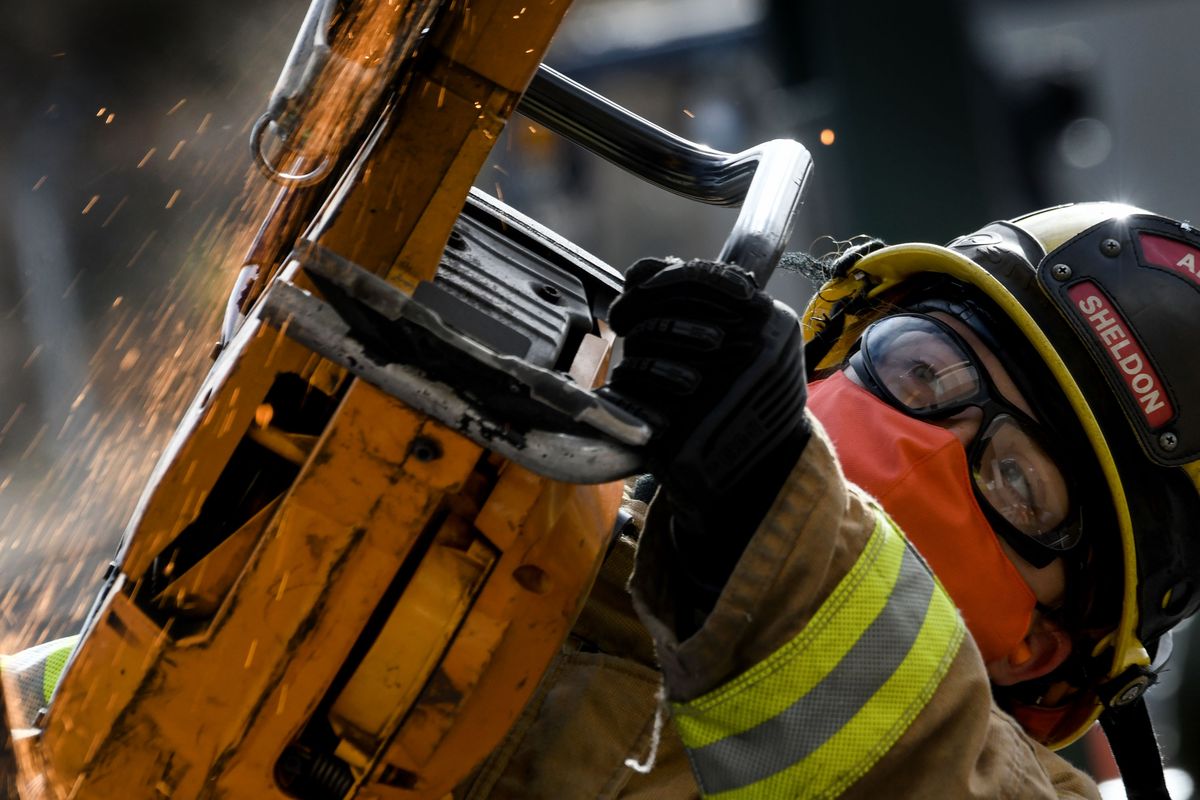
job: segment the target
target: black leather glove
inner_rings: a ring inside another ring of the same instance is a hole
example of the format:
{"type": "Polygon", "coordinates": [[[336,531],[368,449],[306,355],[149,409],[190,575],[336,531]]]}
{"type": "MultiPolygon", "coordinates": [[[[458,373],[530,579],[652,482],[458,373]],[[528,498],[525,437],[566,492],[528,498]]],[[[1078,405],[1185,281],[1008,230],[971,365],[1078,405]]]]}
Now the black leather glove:
{"type": "Polygon", "coordinates": [[[742,552],[807,442],[809,429],[803,414],[806,386],[800,329],[794,313],[759,290],[752,275],[738,267],[713,262],[643,259],[627,272],[625,293],[613,303],[608,322],[623,339],[624,355],[601,392],[650,422],[657,432],[647,447],[649,469],[660,479],[672,508],[672,535],[681,564],[699,592],[698,605],[711,607],[742,552]]]}

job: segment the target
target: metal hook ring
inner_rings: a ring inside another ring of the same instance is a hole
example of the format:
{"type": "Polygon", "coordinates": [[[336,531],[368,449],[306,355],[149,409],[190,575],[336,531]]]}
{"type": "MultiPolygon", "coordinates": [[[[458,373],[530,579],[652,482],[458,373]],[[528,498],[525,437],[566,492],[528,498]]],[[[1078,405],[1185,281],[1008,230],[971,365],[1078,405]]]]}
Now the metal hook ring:
{"type": "Polygon", "coordinates": [[[327,176],[333,164],[333,159],[326,154],[315,168],[305,173],[289,173],[281,171],[268,161],[262,150],[262,143],[268,129],[275,121],[269,110],[257,119],[251,131],[250,142],[251,154],[257,167],[269,179],[277,183],[304,186],[316,184],[327,176]]]}

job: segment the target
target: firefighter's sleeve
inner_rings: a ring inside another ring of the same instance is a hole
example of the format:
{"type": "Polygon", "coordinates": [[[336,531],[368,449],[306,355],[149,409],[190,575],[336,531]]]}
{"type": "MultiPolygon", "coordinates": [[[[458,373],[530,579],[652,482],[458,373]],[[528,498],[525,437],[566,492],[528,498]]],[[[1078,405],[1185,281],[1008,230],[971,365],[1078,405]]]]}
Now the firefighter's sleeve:
{"type": "Polygon", "coordinates": [[[676,597],[664,509],[652,507],[632,580],[635,607],[655,640],[672,714],[704,795],[721,798],[864,797],[1099,798],[1095,784],[1026,736],[1017,723],[994,706],[983,662],[955,607],[903,535],[884,513],[844,480],[826,438],[815,421],[812,440],[744,552],[711,613],[697,632],[680,642],[675,635],[676,597]]]}

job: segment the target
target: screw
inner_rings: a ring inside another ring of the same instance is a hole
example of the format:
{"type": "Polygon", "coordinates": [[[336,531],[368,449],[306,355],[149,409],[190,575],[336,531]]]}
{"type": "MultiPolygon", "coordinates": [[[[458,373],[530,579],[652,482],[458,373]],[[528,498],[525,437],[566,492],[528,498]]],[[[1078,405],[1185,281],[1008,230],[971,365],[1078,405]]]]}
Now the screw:
{"type": "Polygon", "coordinates": [[[416,460],[426,463],[434,461],[438,459],[442,456],[443,452],[441,445],[437,440],[427,436],[417,436],[412,441],[409,448],[409,452],[416,460]]]}
{"type": "Polygon", "coordinates": [[[1122,247],[1119,241],[1113,238],[1109,238],[1102,241],[1100,245],[1100,249],[1103,254],[1109,257],[1115,257],[1121,253],[1122,247]]]}
{"type": "Polygon", "coordinates": [[[1178,439],[1175,433],[1167,431],[1160,435],[1159,440],[1159,444],[1162,449],[1169,452],[1175,450],[1178,445],[1178,439]]]}
{"type": "Polygon", "coordinates": [[[1113,704],[1119,707],[1127,705],[1138,699],[1148,687],[1148,682],[1143,678],[1136,681],[1125,689],[1116,699],[1113,704]]]}
{"type": "Polygon", "coordinates": [[[551,303],[558,303],[560,299],[561,294],[557,287],[550,284],[544,284],[536,288],[536,293],[543,299],[551,303]]]}
{"type": "Polygon", "coordinates": [[[1054,278],[1059,281],[1064,281],[1070,278],[1072,274],[1072,269],[1066,264],[1059,263],[1052,266],[1051,273],[1054,278]]]}

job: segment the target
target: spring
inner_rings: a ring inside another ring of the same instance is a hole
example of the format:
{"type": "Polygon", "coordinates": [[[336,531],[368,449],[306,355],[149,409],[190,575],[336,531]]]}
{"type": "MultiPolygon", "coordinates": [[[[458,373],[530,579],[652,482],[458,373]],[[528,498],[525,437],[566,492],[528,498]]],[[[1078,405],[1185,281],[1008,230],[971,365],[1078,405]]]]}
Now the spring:
{"type": "Polygon", "coordinates": [[[308,776],[314,788],[323,796],[328,796],[329,800],[339,800],[351,790],[354,780],[352,773],[346,764],[338,758],[322,754],[311,754],[308,763],[308,776]]]}

